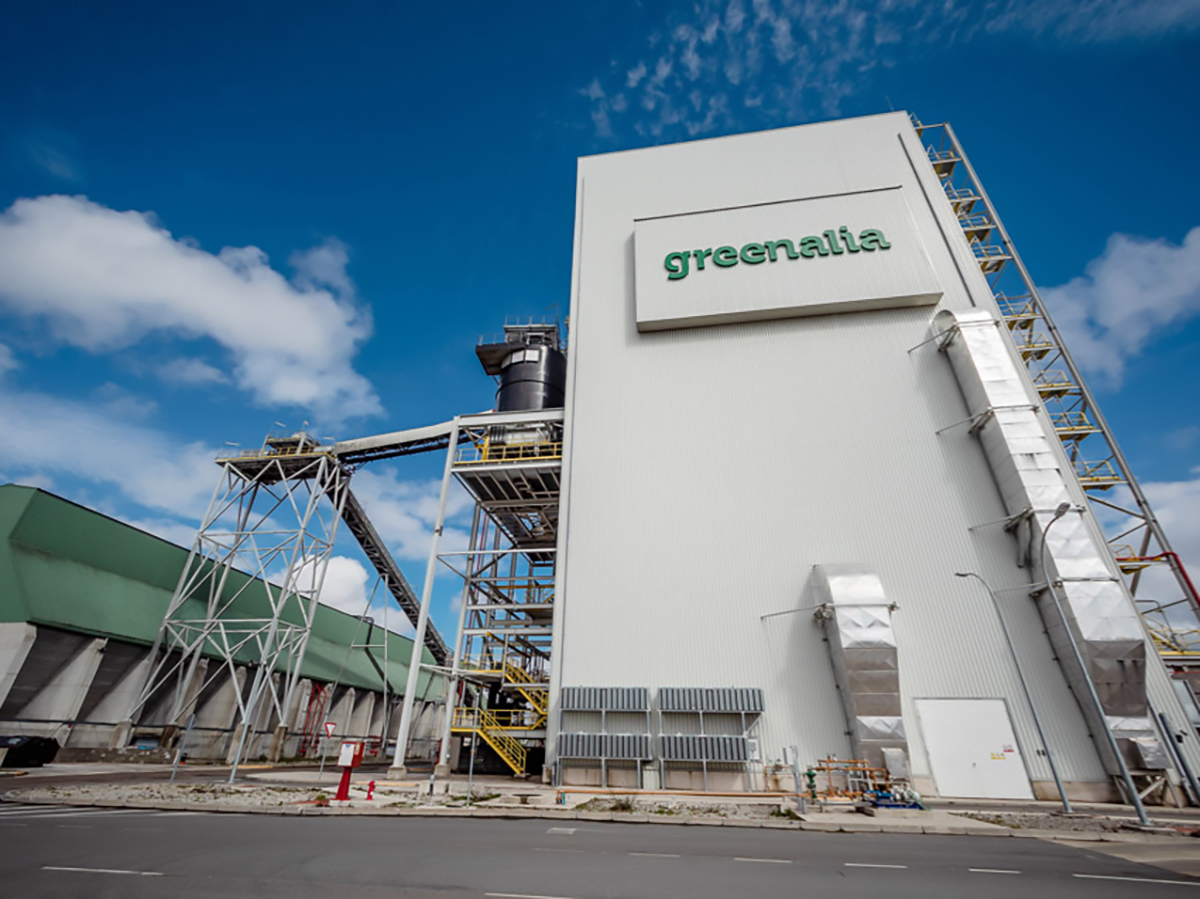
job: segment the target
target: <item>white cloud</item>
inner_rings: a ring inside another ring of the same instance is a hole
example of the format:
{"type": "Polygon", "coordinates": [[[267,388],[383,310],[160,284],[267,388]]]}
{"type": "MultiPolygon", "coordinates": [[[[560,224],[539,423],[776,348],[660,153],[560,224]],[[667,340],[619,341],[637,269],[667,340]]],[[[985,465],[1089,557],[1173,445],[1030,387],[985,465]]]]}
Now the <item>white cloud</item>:
{"type": "Polygon", "coordinates": [[[0,464],[9,478],[26,482],[66,475],[101,485],[113,485],[126,498],[145,507],[200,520],[219,473],[213,461],[217,451],[199,443],[185,444],[142,424],[121,421],[94,403],[74,402],[34,392],[0,390],[0,464]]]}
{"type": "Polygon", "coordinates": [[[193,385],[228,383],[229,379],[222,371],[200,359],[180,357],[169,361],[158,368],[158,373],[164,380],[174,383],[193,385]]]}
{"type": "Polygon", "coordinates": [[[155,401],[136,396],[115,383],[106,382],[93,390],[91,394],[97,405],[115,418],[132,419],[142,419],[150,417],[157,411],[158,406],[155,401]]]}
{"type": "Polygon", "coordinates": [[[986,24],[987,31],[1025,31],[1038,35],[1047,35],[1071,42],[1107,42],[1130,38],[1145,38],[1172,32],[1181,33],[1200,25],[1200,3],[1195,0],[1014,0],[1003,6],[986,24]]]}
{"type": "Polygon", "coordinates": [[[1184,561],[1195,582],[1200,574],[1200,469],[1196,469],[1191,480],[1168,482],[1149,482],[1141,485],[1174,550],[1184,561]]]}
{"type": "Polygon", "coordinates": [[[1116,233],[1109,240],[1103,255],[1089,262],[1084,274],[1059,287],[1044,289],[1043,296],[1078,364],[1115,386],[1120,384],[1126,361],[1138,355],[1152,339],[1200,313],[1200,227],[1193,228],[1179,246],[1162,239],[1150,240],[1116,233]]]}
{"type": "Polygon", "coordinates": [[[193,242],[175,239],[148,213],[114,211],[80,197],[46,196],[16,201],[0,219],[0,302],[12,313],[44,321],[57,339],[97,354],[131,346],[152,333],[216,340],[232,355],[234,382],[264,405],[297,406],[330,423],[382,411],[372,385],[352,368],[352,359],[373,328],[369,312],[358,304],[345,271],[346,249],[335,240],[293,258],[297,278],[292,282],[269,266],[266,255],[256,247],[225,248],[215,255],[200,249],[193,242]]]}
{"type": "Polygon", "coordinates": [[[367,593],[366,586],[370,577],[365,567],[356,559],[344,556],[333,556],[329,559],[319,599],[321,603],[355,616],[367,614],[367,593]]]}
{"type": "MultiPolygon", "coordinates": [[[[1172,482],[1148,482],[1141,485],[1174,550],[1194,583],[1198,582],[1197,576],[1200,572],[1200,469],[1194,469],[1192,479],[1172,482]]],[[[1183,598],[1183,591],[1167,565],[1155,565],[1145,571],[1138,593],[1140,597],[1152,599],[1162,603],[1174,603],[1183,598]]],[[[1185,602],[1168,609],[1168,616],[1174,626],[1183,629],[1196,628],[1200,623],[1185,602]]]]}
{"type": "MultiPolygon", "coordinates": [[[[414,481],[401,480],[391,468],[358,471],[354,476],[353,489],[381,537],[396,558],[411,561],[427,560],[439,500],[441,481],[433,479],[414,481]]],[[[466,550],[469,536],[465,528],[446,525],[439,547],[442,552],[466,550]]],[[[472,507],[470,497],[455,484],[447,503],[447,521],[450,522],[472,507]]]]}
{"type": "Polygon", "coordinates": [[[1200,425],[1189,425],[1174,430],[1165,435],[1163,439],[1165,444],[1169,447],[1176,450],[1186,450],[1192,448],[1200,438],[1200,425]]]}
{"type": "Polygon", "coordinates": [[[18,363],[10,348],[0,343],[0,376],[19,367],[18,363]]]}
{"type": "MultiPolygon", "coordinates": [[[[354,616],[370,615],[380,627],[386,623],[387,629],[401,635],[412,636],[414,628],[392,598],[378,583],[376,577],[356,558],[334,554],[328,559],[318,601],[322,604],[354,616]]],[[[317,570],[313,557],[308,557],[301,566],[296,579],[296,585],[302,591],[312,591],[317,570]]],[[[363,642],[368,634],[365,629],[359,633],[358,642],[363,642]]],[[[279,574],[272,581],[278,584],[279,574]]]]}
{"type": "Polygon", "coordinates": [[[605,77],[594,79],[582,94],[590,100],[597,137],[614,138],[623,125],[649,137],[696,136],[739,125],[731,110],[750,110],[758,125],[802,121],[816,114],[835,116],[844,98],[870,85],[875,68],[892,66],[905,53],[926,53],[952,44],[1004,35],[1063,44],[1086,44],[1178,36],[1200,27],[1200,0],[991,0],[975,3],[917,0],[843,0],[821,3],[804,0],[704,0],[668,14],[645,41],[656,57],[652,73],[644,59],[615,61],[605,77]],[[617,86],[636,92],[624,110],[617,110],[607,98],[617,86]],[[703,92],[698,114],[690,111],[684,100],[696,90],[703,92]]]}
{"type": "Polygon", "coordinates": [[[58,178],[69,181],[78,181],[81,176],[79,166],[66,152],[55,146],[49,140],[34,137],[28,140],[26,144],[26,150],[30,160],[45,171],[58,178]]]}

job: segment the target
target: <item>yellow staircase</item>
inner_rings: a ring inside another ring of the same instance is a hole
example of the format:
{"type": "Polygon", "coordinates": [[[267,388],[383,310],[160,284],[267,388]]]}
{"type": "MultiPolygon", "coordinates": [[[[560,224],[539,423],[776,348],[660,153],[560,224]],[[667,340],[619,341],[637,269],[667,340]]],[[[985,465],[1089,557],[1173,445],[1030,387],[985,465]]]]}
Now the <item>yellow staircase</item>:
{"type": "Polygon", "coordinates": [[[505,723],[494,711],[483,709],[457,708],[451,725],[453,732],[479,734],[517,775],[525,773],[527,749],[521,742],[505,732],[506,728],[505,723]]]}
{"type": "Polygon", "coordinates": [[[509,682],[517,685],[517,690],[528,702],[536,714],[536,720],[531,724],[530,729],[537,729],[544,726],[548,712],[548,685],[534,681],[530,674],[523,669],[506,661],[504,665],[504,675],[509,682]]]}

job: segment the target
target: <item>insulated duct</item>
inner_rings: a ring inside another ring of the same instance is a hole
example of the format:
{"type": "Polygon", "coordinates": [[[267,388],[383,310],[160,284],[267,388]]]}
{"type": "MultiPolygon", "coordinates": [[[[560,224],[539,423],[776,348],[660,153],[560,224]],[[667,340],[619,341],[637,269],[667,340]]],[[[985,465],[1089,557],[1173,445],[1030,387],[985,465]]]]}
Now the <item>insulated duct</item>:
{"type": "Polygon", "coordinates": [[[891,618],[896,606],[887,600],[879,577],[866,565],[843,564],[814,566],[814,581],[821,604],[814,616],[825,628],[836,681],[844,707],[854,756],[868,761],[872,767],[888,769],[893,776],[907,778],[907,741],[901,706],[897,649],[891,618]]]}
{"type": "Polygon", "coordinates": [[[1029,566],[1035,582],[1041,582],[1041,539],[1061,503],[1073,506],[1049,531],[1045,541],[1046,568],[1063,613],[1057,608],[1050,590],[1043,588],[1036,593],[1039,610],[1058,659],[1088,723],[1105,769],[1115,777],[1122,774],[1103,729],[1110,731],[1128,767],[1139,769],[1162,769],[1165,759],[1149,714],[1145,685],[1147,651],[1145,634],[1134,603],[1123,581],[1111,569],[1108,548],[1089,526],[1087,510],[1076,505],[1068,484],[1074,473],[1064,472],[1041,406],[1030,401],[1022,373],[1010,354],[1000,323],[986,309],[957,312],[939,312],[934,323],[972,416],[972,431],[978,436],[1018,535],[1023,564],[1029,566]],[[1078,649],[1078,655],[1062,625],[1065,618],[1078,649]]]}

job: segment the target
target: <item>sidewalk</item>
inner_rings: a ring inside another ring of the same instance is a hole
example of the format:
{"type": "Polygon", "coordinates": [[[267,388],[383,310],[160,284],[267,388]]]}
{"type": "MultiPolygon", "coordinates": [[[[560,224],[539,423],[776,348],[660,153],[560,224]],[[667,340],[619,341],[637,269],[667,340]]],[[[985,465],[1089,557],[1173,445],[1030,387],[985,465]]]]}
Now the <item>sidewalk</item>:
{"type": "MultiPolygon", "coordinates": [[[[1130,808],[1103,804],[1079,804],[1079,817],[1066,818],[1051,814],[1059,810],[1058,803],[993,801],[931,800],[927,811],[885,810],[865,814],[849,808],[825,811],[811,808],[800,814],[793,795],[779,793],[739,794],[563,788],[486,775],[473,778],[469,804],[466,776],[387,781],[383,772],[354,772],[349,802],[331,801],[341,773],[331,766],[322,775],[311,769],[244,770],[237,784],[98,783],[70,783],[70,778],[127,770],[130,765],[50,765],[38,773],[53,774],[64,783],[22,789],[20,779],[8,781],[5,801],[90,806],[289,815],[363,815],[443,817],[541,818],[563,821],[600,821],[770,828],[817,832],[947,834],[1046,839],[1089,846],[1110,845],[1126,852],[1146,852],[1149,845],[1174,863],[1200,866],[1200,841],[1166,829],[1148,832],[1138,828],[1130,808]],[[375,780],[374,799],[366,800],[368,784],[375,780]]],[[[1200,829],[1200,809],[1153,809],[1157,825],[1200,829]]],[[[225,771],[229,769],[205,766],[205,771],[225,771]]]]}

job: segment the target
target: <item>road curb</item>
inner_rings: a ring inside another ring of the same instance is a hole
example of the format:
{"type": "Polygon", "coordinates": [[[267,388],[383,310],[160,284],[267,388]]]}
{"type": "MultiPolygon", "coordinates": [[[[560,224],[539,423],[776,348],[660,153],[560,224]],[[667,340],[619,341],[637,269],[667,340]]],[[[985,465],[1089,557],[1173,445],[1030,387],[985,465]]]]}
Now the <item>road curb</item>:
{"type": "Polygon", "coordinates": [[[1075,832],[1028,829],[992,829],[963,824],[925,824],[915,821],[884,823],[873,821],[853,822],[826,822],[818,820],[730,819],[713,816],[627,814],[538,807],[489,808],[443,807],[402,808],[384,805],[377,807],[327,807],[311,805],[259,806],[245,805],[223,805],[175,800],[70,800],[41,797],[27,798],[13,790],[0,794],[0,802],[45,806],[202,812],[221,814],[256,814],[291,817],[485,818],[507,820],[583,821],[609,823],[714,827],[719,826],[753,829],[801,831],[808,833],[880,833],[1008,837],[1045,840],[1126,843],[1189,842],[1192,838],[1153,834],[1075,832]]]}

